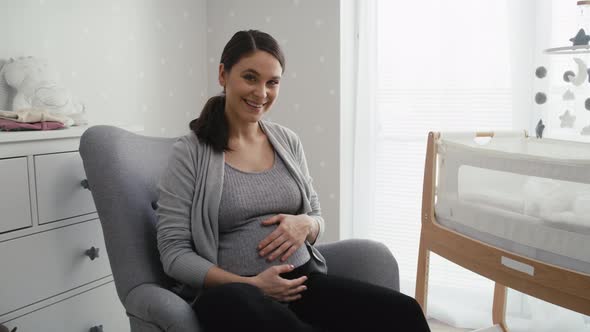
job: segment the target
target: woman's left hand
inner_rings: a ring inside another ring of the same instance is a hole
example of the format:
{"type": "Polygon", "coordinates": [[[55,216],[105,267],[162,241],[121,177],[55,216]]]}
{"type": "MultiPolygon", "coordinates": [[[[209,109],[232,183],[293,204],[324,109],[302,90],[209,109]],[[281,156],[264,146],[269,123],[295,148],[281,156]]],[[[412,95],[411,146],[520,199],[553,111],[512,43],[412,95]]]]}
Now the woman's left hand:
{"type": "Polygon", "coordinates": [[[282,255],[281,260],[283,262],[287,260],[304,242],[310,233],[313,220],[307,214],[297,215],[279,214],[261,222],[263,226],[267,226],[279,223],[277,228],[258,244],[259,255],[266,258],[270,262],[282,255]]]}

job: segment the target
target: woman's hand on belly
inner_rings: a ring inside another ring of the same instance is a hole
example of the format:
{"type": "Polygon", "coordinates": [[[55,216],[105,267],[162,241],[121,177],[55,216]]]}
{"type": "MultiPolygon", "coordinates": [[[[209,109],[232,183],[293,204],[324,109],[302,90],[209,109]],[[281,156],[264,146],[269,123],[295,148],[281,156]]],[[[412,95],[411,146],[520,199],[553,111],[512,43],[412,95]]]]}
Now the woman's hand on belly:
{"type": "Polygon", "coordinates": [[[308,288],[303,284],[307,279],[306,275],[298,278],[290,280],[281,277],[280,274],[290,272],[294,269],[293,265],[285,264],[270,267],[254,277],[250,277],[250,283],[259,288],[264,294],[282,302],[290,302],[301,298],[301,292],[305,291],[308,288]]]}
{"type": "Polygon", "coordinates": [[[306,238],[310,233],[312,226],[308,216],[306,215],[298,215],[278,214],[261,222],[263,226],[269,226],[279,223],[276,229],[260,242],[257,248],[261,257],[265,257],[270,262],[282,255],[281,260],[283,262],[287,260],[296,250],[302,246],[306,238]]]}

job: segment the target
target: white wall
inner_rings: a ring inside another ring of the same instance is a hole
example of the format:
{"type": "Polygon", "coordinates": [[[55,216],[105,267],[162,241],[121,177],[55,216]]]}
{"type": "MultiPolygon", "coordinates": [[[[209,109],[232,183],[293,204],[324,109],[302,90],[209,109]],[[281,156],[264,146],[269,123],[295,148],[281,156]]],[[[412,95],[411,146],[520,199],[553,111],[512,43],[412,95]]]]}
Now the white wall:
{"type": "Polygon", "coordinates": [[[0,44],[0,58],[5,58],[29,55],[44,57],[61,75],[61,82],[86,104],[90,124],[141,125],[145,128],[145,133],[151,135],[176,136],[187,132],[188,120],[197,116],[206,94],[206,0],[177,0],[173,2],[154,0],[0,0],[0,30],[4,32],[0,44]]]}
{"type": "Polygon", "coordinates": [[[280,97],[266,118],[286,126],[297,132],[302,139],[315,188],[319,196],[323,214],[327,227],[322,243],[339,239],[339,183],[340,97],[340,4],[338,0],[313,1],[309,0],[260,0],[254,1],[222,0],[209,0],[207,4],[207,44],[209,95],[217,94],[222,91],[217,82],[217,71],[222,49],[236,31],[248,29],[256,29],[269,33],[278,40],[286,56],[286,70],[281,81],[280,97]]]}
{"type": "Polygon", "coordinates": [[[0,31],[4,31],[0,48],[0,58],[30,55],[44,57],[60,72],[62,83],[87,105],[90,124],[142,125],[146,135],[177,136],[188,132],[188,122],[197,117],[207,97],[220,92],[216,79],[217,67],[223,46],[236,31],[243,29],[258,29],[270,33],[281,43],[287,58],[286,72],[281,84],[281,95],[270,115],[270,119],[294,129],[303,141],[315,187],[318,192],[327,226],[324,242],[339,239],[339,157],[340,55],[339,0],[279,0],[236,1],[226,0],[100,0],[0,0],[0,31]]]}

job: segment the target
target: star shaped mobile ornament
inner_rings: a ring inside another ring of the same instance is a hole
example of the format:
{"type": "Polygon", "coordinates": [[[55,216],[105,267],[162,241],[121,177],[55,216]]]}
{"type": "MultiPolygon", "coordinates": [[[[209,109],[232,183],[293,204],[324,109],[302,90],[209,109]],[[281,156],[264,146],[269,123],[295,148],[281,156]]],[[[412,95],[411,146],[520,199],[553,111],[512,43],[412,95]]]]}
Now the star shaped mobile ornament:
{"type": "Polygon", "coordinates": [[[589,45],[590,40],[590,36],[585,33],[584,29],[580,29],[576,35],[575,37],[569,39],[573,44],[573,46],[584,45],[589,45]]]}
{"type": "Polygon", "coordinates": [[[567,91],[562,95],[562,99],[565,101],[575,100],[575,96],[573,92],[569,89],[567,89],[567,91]]]}
{"type": "Polygon", "coordinates": [[[559,118],[561,121],[560,127],[563,128],[573,128],[575,120],[576,120],[576,116],[572,115],[569,110],[566,110],[559,118]]]}
{"type": "Polygon", "coordinates": [[[542,119],[540,119],[537,125],[535,130],[536,132],[536,137],[538,138],[542,138],[543,134],[543,133],[545,126],[543,123],[542,119]]]}

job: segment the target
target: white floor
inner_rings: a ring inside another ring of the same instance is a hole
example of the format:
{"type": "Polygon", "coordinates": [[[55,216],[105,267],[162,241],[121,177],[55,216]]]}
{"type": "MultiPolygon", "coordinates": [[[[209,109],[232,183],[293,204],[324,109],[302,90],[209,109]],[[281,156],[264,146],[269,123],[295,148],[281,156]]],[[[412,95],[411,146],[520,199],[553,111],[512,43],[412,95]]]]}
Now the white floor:
{"type": "Polygon", "coordinates": [[[429,318],[428,322],[431,329],[431,332],[462,332],[469,331],[471,330],[451,327],[440,322],[429,318]]]}

